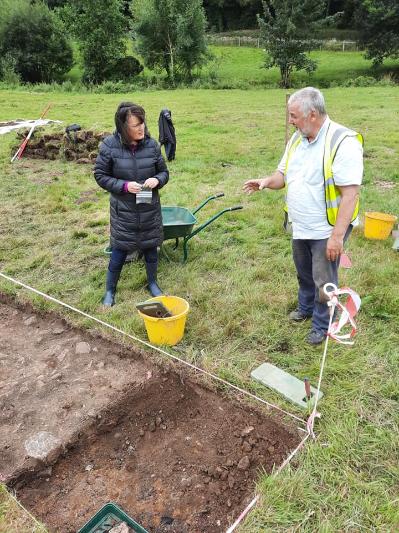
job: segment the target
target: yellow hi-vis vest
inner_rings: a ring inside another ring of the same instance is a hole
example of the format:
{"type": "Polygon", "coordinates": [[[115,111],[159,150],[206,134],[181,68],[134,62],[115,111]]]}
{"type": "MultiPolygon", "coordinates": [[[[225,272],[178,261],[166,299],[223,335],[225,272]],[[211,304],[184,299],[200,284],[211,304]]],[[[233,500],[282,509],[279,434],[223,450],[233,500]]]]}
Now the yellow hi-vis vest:
{"type": "MultiPolygon", "coordinates": [[[[326,213],[328,222],[331,226],[335,225],[341,198],[339,190],[335,184],[333,177],[333,170],[332,168],[336,153],[342,141],[347,137],[356,137],[363,147],[364,141],[362,135],[343,126],[331,121],[328,127],[325,139],[323,162],[324,182],[326,209],[326,213]]],[[[302,136],[300,132],[296,131],[289,141],[284,177],[285,183],[289,164],[291,157],[302,140],[302,136]]],[[[351,222],[355,220],[359,212],[359,199],[355,207],[351,222]]],[[[288,212],[287,203],[283,209],[288,212]]]]}

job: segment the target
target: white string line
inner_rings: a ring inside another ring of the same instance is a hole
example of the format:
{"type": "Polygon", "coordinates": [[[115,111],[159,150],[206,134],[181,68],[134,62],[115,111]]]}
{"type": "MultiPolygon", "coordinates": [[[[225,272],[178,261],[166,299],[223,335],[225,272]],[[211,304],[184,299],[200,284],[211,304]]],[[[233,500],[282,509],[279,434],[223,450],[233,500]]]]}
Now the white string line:
{"type": "MultiPolygon", "coordinates": [[[[43,526],[34,515],[30,513],[28,509],[25,508],[11,492],[8,492],[8,494],[13,501],[37,524],[41,530],[43,527],[43,526]]],[[[36,529],[35,527],[35,529],[34,532],[36,529]]]]}
{"type": "MultiPolygon", "coordinates": [[[[260,499],[260,495],[258,493],[242,512],[235,522],[229,527],[226,533],[232,533],[237,527],[249,512],[255,505],[260,499]]],[[[303,446],[311,434],[308,433],[299,444],[283,462],[278,468],[272,475],[272,477],[277,477],[278,474],[290,463],[293,458],[300,450],[303,446]]]]}
{"type": "Polygon", "coordinates": [[[263,399],[223,379],[174,355],[170,353],[120,329],[106,322],[88,314],[76,308],[42,292],[22,282],[0,272],[1,277],[33,292],[49,300],[67,308],[129,338],[165,355],[187,366],[196,371],[208,376],[217,381],[239,392],[281,412],[288,416],[297,420],[302,424],[305,424],[305,421],[299,417],[281,408],[274,404],[270,403],[263,399]]]}
{"type": "MultiPolygon", "coordinates": [[[[321,362],[317,388],[313,410],[307,421],[307,434],[297,447],[285,460],[272,475],[272,477],[276,477],[292,459],[301,448],[310,436],[315,437],[313,429],[315,418],[318,415],[316,410],[319,397],[320,390],[326,359],[329,339],[329,335],[336,305],[334,303],[333,299],[331,298],[328,304],[330,307],[330,311],[329,324],[321,362]]],[[[248,505],[233,524],[225,533],[232,533],[256,503],[257,503],[261,495],[257,494],[254,498],[248,505]]]]}
{"type": "Polygon", "coordinates": [[[329,334],[331,330],[331,326],[335,309],[335,306],[332,299],[329,303],[330,309],[329,325],[328,327],[321,364],[315,400],[312,412],[307,422],[307,428],[309,433],[314,439],[315,437],[313,430],[314,422],[316,416],[320,416],[316,411],[319,398],[320,389],[325,365],[329,340],[329,334]]]}

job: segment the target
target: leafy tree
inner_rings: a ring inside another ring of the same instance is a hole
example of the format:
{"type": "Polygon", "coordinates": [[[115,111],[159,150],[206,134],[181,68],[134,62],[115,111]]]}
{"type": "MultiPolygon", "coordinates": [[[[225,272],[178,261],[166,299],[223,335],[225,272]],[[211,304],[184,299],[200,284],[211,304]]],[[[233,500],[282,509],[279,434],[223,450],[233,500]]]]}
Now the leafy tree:
{"type": "Polygon", "coordinates": [[[262,0],[204,0],[203,4],[210,29],[220,32],[227,30],[255,28],[257,24],[256,16],[262,8],[262,0]]]}
{"type": "Polygon", "coordinates": [[[15,72],[20,76],[23,81],[32,82],[47,82],[59,79],[62,75],[70,69],[73,63],[72,47],[65,35],[65,30],[60,20],[49,10],[47,6],[41,3],[30,4],[29,2],[19,2],[18,9],[12,8],[4,19],[0,31],[0,50],[2,57],[7,56],[14,65],[15,72]]]}
{"type": "Polygon", "coordinates": [[[325,9],[325,2],[318,0],[268,0],[268,2],[263,2],[264,18],[258,15],[258,20],[261,39],[266,50],[265,68],[271,68],[276,66],[280,69],[281,79],[281,85],[286,88],[290,86],[293,70],[304,70],[308,72],[314,71],[317,65],[315,61],[311,60],[307,55],[314,45],[314,41],[308,37],[316,27],[318,22],[324,17],[325,9]]]}
{"type": "Polygon", "coordinates": [[[399,58],[399,4],[398,0],[361,0],[360,6],[356,13],[356,18],[358,26],[361,32],[361,41],[367,50],[366,57],[373,60],[374,65],[380,64],[388,57],[399,58]]]}
{"type": "Polygon", "coordinates": [[[50,9],[58,8],[63,6],[68,3],[68,0],[44,0],[50,9]]]}
{"type": "Polygon", "coordinates": [[[191,79],[193,69],[198,66],[202,66],[207,60],[209,56],[207,50],[205,35],[206,20],[201,0],[137,0],[134,5],[135,22],[133,27],[137,50],[143,58],[146,65],[151,68],[158,68],[166,70],[168,78],[173,82],[178,74],[187,79],[191,79]]]}
{"type": "Polygon", "coordinates": [[[82,56],[84,69],[84,81],[91,83],[100,83],[107,78],[107,73],[111,71],[114,64],[126,54],[126,20],[122,12],[123,4],[122,0],[84,0],[70,0],[67,5],[59,10],[61,16],[77,39],[79,48],[82,56]]]}

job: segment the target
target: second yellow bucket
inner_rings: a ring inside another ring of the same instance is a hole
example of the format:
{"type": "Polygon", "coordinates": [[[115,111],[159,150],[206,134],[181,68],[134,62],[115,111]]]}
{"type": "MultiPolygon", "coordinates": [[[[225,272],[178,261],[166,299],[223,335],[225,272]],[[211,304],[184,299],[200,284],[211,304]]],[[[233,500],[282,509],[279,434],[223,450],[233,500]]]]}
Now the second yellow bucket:
{"type": "Polygon", "coordinates": [[[378,212],[366,212],[365,215],[364,234],[366,238],[373,239],[384,240],[388,238],[398,217],[389,214],[378,212]]]}
{"type": "Polygon", "coordinates": [[[189,305],[187,301],[182,298],[175,296],[170,296],[162,295],[147,300],[148,302],[155,301],[161,302],[169,311],[173,316],[165,318],[159,318],[146,315],[138,311],[139,315],[143,318],[149,340],[152,344],[159,345],[168,345],[172,346],[176,344],[183,338],[186,320],[189,309],[189,305]]]}

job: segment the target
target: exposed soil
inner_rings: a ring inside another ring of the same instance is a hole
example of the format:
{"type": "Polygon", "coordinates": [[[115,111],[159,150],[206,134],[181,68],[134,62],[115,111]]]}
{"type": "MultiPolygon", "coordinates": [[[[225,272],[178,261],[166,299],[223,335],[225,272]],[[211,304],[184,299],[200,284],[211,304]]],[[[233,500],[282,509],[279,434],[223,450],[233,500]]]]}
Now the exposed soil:
{"type": "Polygon", "coordinates": [[[0,396],[1,400],[0,471],[25,506],[48,526],[51,532],[74,533],[105,503],[113,501],[150,532],[201,533],[223,531],[253,496],[254,484],[261,468],[269,471],[283,460],[300,440],[294,426],[289,427],[277,419],[201,385],[195,377],[157,367],[142,353],[73,327],[55,315],[40,315],[29,307],[19,308],[8,298],[0,295],[0,396]],[[55,443],[45,458],[33,458],[27,442],[40,432],[51,434],[55,443]]]}
{"type": "MultiPolygon", "coordinates": [[[[22,158],[41,159],[51,159],[49,160],[63,159],[69,161],[76,161],[77,163],[90,164],[94,162],[97,156],[99,144],[109,133],[103,132],[96,132],[89,130],[81,130],[67,134],[63,132],[45,133],[40,127],[35,130],[24,151],[22,158]]],[[[29,132],[27,130],[16,134],[19,141],[18,145],[14,146],[11,151],[13,154],[17,150],[21,142],[29,132]]]]}

